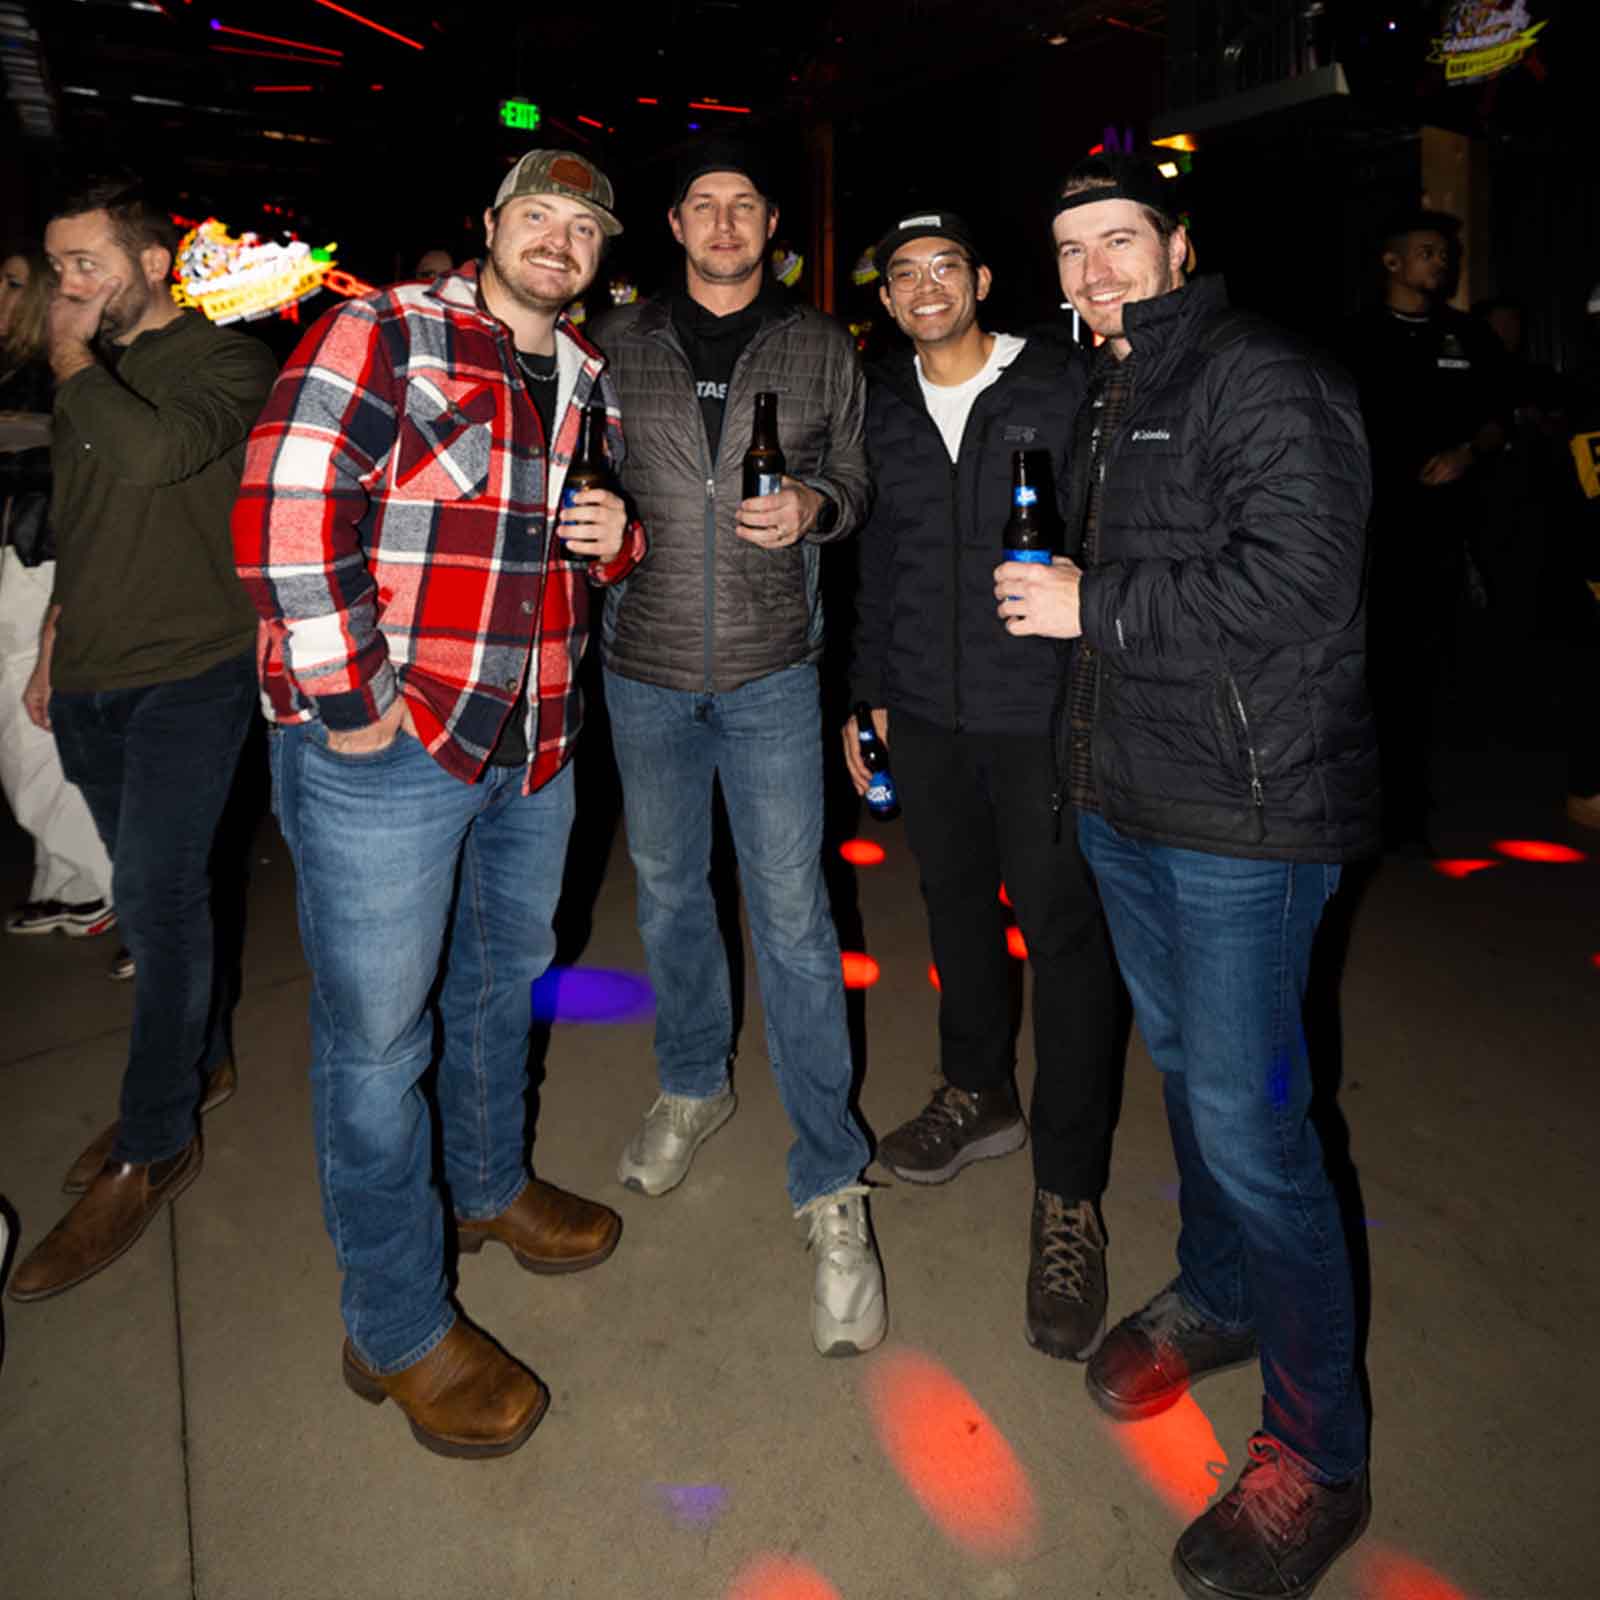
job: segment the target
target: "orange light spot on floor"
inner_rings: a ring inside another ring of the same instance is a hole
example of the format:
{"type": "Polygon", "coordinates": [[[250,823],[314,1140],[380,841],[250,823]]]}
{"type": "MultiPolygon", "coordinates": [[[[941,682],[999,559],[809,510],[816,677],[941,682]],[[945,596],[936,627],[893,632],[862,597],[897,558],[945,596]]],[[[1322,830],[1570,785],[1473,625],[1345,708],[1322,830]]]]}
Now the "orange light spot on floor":
{"type": "Polygon", "coordinates": [[[1006,943],[1009,954],[1016,959],[1026,961],[1028,954],[1026,944],[1020,928],[1012,926],[1007,929],[1006,936],[1006,943]]]}
{"type": "Polygon", "coordinates": [[[1008,907],[1012,907],[1012,902],[1006,887],[1003,883],[1000,887],[998,896],[1000,903],[1008,907]]]}
{"type": "Polygon", "coordinates": [[[1358,1579],[1362,1600],[1470,1600],[1466,1594],[1423,1563],[1382,1543],[1369,1541],[1358,1552],[1358,1579]]]}
{"type": "MultiPolygon", "coordinates": [[[[936,963],[930,963],[927,970],[928,981],[935,990],[942,992],[942,984],[936,963]]],[[[1600,966],[1600,956],[1596,956],[1596,963],[1600,966]]]]}
{"type": "Polygon", "coordinates": [[[844,860],[854,866],[863,867],[881,864],[885,859],[885,849],[875,842],[858,838],[843,841],[839,847],[839,853],[844,860]]]}
{"type": "Polygon", "coordinates": [[[840,1592],[814,1568],[806,1563],[785,1557],[761,1556],[752,1560],[736,1575],[726,1600],[842,1600],[840,1592]]]}
{"type": "Polygon", "coordinates": [[[1030,1481],[1006,1440],[963,1385],[941,1365],[914,1351],[898,1349],[879,1356],[863,1378],[866,1398],[882,1447],[914,1497],[943,1534],[970,1553],[997,1560],[1021,1557],[1033,1548],[1039,1514],[1030,1481]]]}
{"type": "Polygon", "coordinates": [[[1169,1508],[1187,1522],[1200,1514],[1218,1491],[1231,1483],[1227,1454],[1220,1444],[1210,1421],[1191,1393],[1185,1393],[1177,1405],[1153,1418],[1133,1423],[1102,1422],[1103,1430],[1169,1508]]]}
{"type": "Polygon", "coordinates": [[[1551,864],[1572,864],[1586,860],[1585,853],[1567,845],[1541,840],[1512,840],[1496,841],[1494,848],[1501,854],[1511,859],[1527,862],[1551,864]]]}
{"type": "Polygon", "coordinates": [[[843,978],[846,989],[866,989],[876,984],[880,976],[880,966],[876,960],[862,952],[848,951],[841,954],[843,978]]]}
{"type": "Polygon", "coordinates": [[[1432,864],[1435,871],[1452,879],[1461,879],[1479,871],[1495,867],[1502,863],[1491,859],[1454,858],[1436,860],[1432,864]]]}

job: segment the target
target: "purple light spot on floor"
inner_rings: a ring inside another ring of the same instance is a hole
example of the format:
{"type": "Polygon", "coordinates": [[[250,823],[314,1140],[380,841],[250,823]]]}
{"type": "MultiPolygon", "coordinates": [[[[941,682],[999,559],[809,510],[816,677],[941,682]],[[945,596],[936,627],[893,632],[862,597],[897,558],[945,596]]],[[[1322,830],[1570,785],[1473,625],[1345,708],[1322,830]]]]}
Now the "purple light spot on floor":
{"type": "Polygon", "coordinates": [[[726,1510],[729,1498],[728,1489],[716,1484],[671,1484],[659,1483],[655,1488],[664,1508],[682,1527],[707,1528],[726,1510]]]}
{"type": "Polygon", "coordinates": [[[543,1022],[632,1022],[651,1019],[655,1008],[653,989],[644,975],[615,969],[552,966],[531,986],[532,1019],[543,1022]]]}

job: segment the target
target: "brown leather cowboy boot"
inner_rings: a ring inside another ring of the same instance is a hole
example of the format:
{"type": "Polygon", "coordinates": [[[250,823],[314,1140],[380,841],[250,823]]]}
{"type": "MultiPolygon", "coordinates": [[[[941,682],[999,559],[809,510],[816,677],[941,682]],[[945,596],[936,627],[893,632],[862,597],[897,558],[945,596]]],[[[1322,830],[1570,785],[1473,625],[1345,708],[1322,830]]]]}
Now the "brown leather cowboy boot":
{"type": "Polygon", "coordinates": [[[569,1193],[538,1179],[531,1179],[509,1207],[495,1218],[475,1221],[456,1218],[460,1252],[477,1254],[491,1239],[505,1244],[525,1270],[546,1275],[580,1271],[603,1262],[614,1250],[621,1233],[621,1219],[612,1209],[569,1193]]]}

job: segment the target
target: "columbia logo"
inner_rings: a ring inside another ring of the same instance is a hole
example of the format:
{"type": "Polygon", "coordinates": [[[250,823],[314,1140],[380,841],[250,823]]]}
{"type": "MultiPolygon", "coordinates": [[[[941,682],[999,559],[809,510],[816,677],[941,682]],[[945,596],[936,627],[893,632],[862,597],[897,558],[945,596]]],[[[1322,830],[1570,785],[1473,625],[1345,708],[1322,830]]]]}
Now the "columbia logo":
{"type": "Polygon", "coordinates": [[[1133,442],[1157,441],[1170,441],[1171,435],[1168,430],[1160,429],[1138,429],[1132,435],[1133,442]]]}

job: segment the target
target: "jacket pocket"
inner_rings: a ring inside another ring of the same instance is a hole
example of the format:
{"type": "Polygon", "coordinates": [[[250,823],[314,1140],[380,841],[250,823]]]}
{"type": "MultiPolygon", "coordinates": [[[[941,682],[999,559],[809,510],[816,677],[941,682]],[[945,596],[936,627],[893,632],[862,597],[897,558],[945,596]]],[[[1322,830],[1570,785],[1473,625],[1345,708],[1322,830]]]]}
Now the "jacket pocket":
{"type": "Polygon", "coordinates": [[[496,400],[492,387],[478,383],[455,394],[425,378],[409,386],[407,412],[401,420],[394,454],[393,487],[405,499],[460,501],[481,496],[488,487],[492,454],[496,400]]]}

